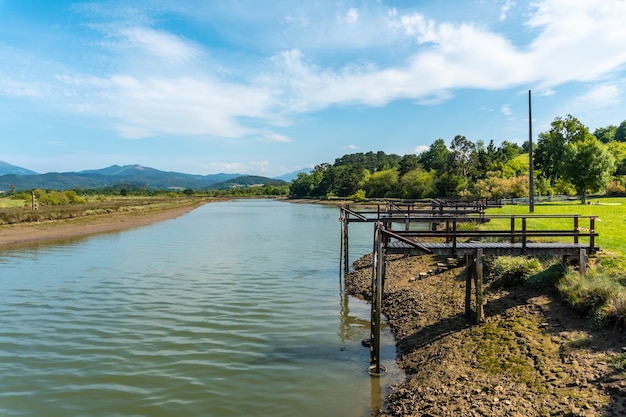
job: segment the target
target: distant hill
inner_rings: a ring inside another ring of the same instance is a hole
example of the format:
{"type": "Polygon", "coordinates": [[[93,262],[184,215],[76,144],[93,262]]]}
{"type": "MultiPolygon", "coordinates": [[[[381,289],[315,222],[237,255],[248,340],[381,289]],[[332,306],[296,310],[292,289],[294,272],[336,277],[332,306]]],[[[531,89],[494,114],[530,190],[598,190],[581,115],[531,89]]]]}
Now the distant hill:
{"type": "Polygon", "coordinates": [[[17,166],[1,161],[0,162],[0,175],[12,174],[21,175],[34,175],[38,174],[37,172],[24,168],[17,166]]]}
{"type": "Polygon", "coordinates": [[[79,188],[102,188],[119,186],[131,188],[165,189],[174,188],[209,189],[216,189],[233,188],[223,183],[239,178],[244,178],[231,184],[240,184],[237,186],[248,186],[252,184],[260,184],[271,183],[277,180],[264,177],[243,176],[239,174],[229,174],[221,173],[202,176],[182,173],[161,171],[156,169],[139,165],[128,165],[124,166],[114,165],[106,168],[76,172],[54,173],[22,175],[14,173],[10,173],[6,175],[0,175],[0,190],[6,191],[13,187],[18,190],[27,190],[35,188],[61,190],[79,188]]]}
{"type": "Polygon", "coordinates": [[[286,184],[286,181],[259,176],[254,176],[249,175],[245,176],[241,176],[221,182],[214,184],[209,188],[214,189],[222,190],[235,188],[240,187],[246,187],[268,185],[282,185],[286,184]]]}
{"type": "Polygon", "coordinates": [[[277,177],[273,177],[276,179],[281,180],[288,182],[290,182],[297,178],[298,174],[301,173],[306,173],[308,174],[314,169],[310,168],[304,168],[293,172],[287,173],[277,177]]]}

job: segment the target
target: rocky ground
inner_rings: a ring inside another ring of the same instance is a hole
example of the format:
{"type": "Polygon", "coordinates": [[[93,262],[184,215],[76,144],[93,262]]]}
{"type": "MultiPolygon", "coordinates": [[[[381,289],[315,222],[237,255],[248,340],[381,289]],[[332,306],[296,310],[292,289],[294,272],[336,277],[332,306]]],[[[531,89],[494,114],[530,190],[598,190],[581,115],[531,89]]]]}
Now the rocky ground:
{"type": "MultiPolygon", "coordinates": [[[[463,265],[443,267],[442,261],[430,256],[387,256],[383,309],[396,339],[399,366],[406,374],[406,381],[394,387],[380,416],[626,416],[626,332],[623,327],[596,329],[588,319],[574,312],[558,298],[558,294],[524,287],[491,289],[487,279],[485,297],[485,323],[471,326],[464,315],[465,278],[463,265]]],[[[354,263],[354,271],[346,276],[346,292],[369,301],[371,289],[371,258],[366,257],[354,263]]]]}

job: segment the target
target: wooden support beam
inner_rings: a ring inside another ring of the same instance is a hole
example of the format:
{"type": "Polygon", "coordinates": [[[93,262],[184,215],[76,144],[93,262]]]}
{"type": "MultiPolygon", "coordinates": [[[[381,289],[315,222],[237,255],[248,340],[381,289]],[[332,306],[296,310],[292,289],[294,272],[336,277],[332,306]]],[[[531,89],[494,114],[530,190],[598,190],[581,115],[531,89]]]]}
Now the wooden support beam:
{"type": "Polygon", "coordinates": [[[587,253],[586,249],[582,248],[581,247],[579,254],[579,272],[582,276],[586,273],[587,265],[587,253]]]}
{"type": "Polygon", "coordinates": [[[472,316],[471,299],[472,287],[472,283],[474,271],[474,255],[466,255],[466,286],[465,309],[465,315],[468,319],[472,316]]]}
{"type": "Polygon", "coordinates": [[[382,310],[383,283],[384,279],[383,275],[385,270],[384,265],[385,261],[384,257],[383,234],[379,224],[375,229],[374,239],[373,264],[372,289],[371,312],[370,364],[369,373],[373,376],[379,376],[385,369],[381,367],[380,360],[380,346],[382,310]]]}
{"type": "Polygon", "coordinates": [[[477,324],[481,323],[484,319],[484,309],[483,305],[484,301],[483,286],[483,250],[478,248],[475,255],[466,255],[466,286],[465,309],[465,316],[469,319],[473,319],[474,323],[477,324]],[[472,280],[474,283],[475,305],[475,309],[472,309],[472,280]]]}
{"type": "Polygon", "coordinates": [[[476,298],[476,319],[475,323],[477,324],[481,323],[484,319],[483,298],[483,250],[479,248],[476,253],[475,276],[476,298]]]}
{"type": "Polygon", "coordinates": [[[349,223],[344,217],[343,221],[343,231],[342,235],[343,241],[343,250],[344,262],[343,260],[344,268],[344,276],[348,274],[350,269],[349,260],[349,223]]]}

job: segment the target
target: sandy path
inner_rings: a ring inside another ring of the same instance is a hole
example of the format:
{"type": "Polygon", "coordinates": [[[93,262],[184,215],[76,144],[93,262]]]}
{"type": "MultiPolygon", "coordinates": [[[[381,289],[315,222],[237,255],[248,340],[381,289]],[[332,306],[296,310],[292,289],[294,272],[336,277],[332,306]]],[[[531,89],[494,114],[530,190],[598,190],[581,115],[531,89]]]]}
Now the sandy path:
{"type": "Polygon", "coordinates": [[[28,244],[54,241],[86,236],[106,232],[111,232],[145,225],[160,221],[176,218],[198,207],[198,205],[188,205],[181,207],[176,207],[145,212],[121,213],[106,214],[59,221],[51,221],[5,226],[0,226],[0,250],[28,244]]]}

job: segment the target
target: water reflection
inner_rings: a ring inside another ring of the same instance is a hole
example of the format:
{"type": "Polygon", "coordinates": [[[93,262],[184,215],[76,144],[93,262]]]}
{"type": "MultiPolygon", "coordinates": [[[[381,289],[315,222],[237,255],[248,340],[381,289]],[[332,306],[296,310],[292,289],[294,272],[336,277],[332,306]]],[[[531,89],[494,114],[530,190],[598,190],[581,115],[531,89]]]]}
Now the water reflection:
{"type": "MultiPolygon", "coordinates": [[[[337,247],[336,241],[337,209],[269,201],[240,201],[210,204],[177,219],[142,228],[91,237],[77,241],[2,252],[0,256],[0,357],[0,415],[63,417],[71,415],[108,416],[240,416],[244,415],[364,417],[377,410],[393,374],[374,379],[367,374],[370,352],[359,343],[369,334],[370,305],[342,293],[336,281],[337,247]]],[[[393,369],[395,353],[388,331],[382,342],[382,358],[387,369],[393,369]]]]}

